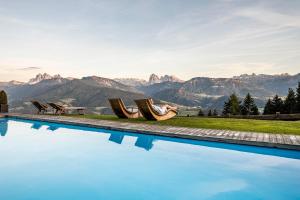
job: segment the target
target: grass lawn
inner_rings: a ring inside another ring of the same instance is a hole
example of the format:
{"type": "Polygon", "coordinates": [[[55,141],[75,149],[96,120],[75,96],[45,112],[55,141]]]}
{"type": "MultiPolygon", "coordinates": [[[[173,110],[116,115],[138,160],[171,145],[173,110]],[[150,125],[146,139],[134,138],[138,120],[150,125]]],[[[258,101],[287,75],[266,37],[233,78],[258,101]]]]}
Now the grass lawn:
{"type": "Polygon", "coordinates": [[[164,121],[147,121],[143,118],[139,119],[119,119],[115,116],[111,115],[86,115],[69,115],[75,117],[88,118],[93,119],[110,120],[124,122],[145,123],[149,124],[174,126],[183,127],[199,128],[216,129],[228,130],[245,131],[272,133],[295,134],[300,135],[300,121],[286,121],[264,120],[242,119],[215,118],[201,117],[177,117],[164,121]]]}

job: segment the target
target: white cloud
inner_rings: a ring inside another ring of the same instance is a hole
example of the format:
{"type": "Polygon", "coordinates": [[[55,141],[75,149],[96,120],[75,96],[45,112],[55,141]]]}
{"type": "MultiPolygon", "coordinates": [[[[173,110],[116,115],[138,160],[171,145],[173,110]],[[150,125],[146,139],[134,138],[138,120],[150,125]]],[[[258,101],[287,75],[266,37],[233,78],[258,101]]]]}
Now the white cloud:
{"type": "Polygon", "coordinates": [[[30,71],[41,70],[41,68],[39,67],[21,67],[16,70],[25,71],[30,71]]]}
{"type": "Polygon", "coordinates": [[[300,16],[296,16],[284,14],[270,10],[271,9],[266,9],[259,7],[253,7],[249,8],[245,8],[240,10],[235,13],[235,15],[252,19],[265,24],[268,25],[282,27],[287,27],[300,28],[300,16]]]}
{"type": "MultiPolygon", "coordinates": [[[[205,3],[183,3],[177,0],[171,5],[163,1],[141,1],[133,6],[128,6],[123,2],[97,2],[93,1],[63,2],[62,9],[49,1],[49,5],[27,3],[20,7],[17,3],[1,6],[0,19],[1,30],[0,37],[0,74],[4,66],[44,66],[41,70],[50,73],[60,73],[66,76],[81,76],[93,74],[110,77],[138,77],[146,78],[152,72],[163,74],[174,74],[186,79],[196,76],[208,75],[213,76],[231,76],[243,73],[279,73],[284,72],[295,73],[300,63],[299,55],[300,49],[300,16],[292,14],[270,2],[265,5],[247,2],[209,1],[205,3]],[[16,7],[23,8],[17,12],[16,7]]],[[[28,69],[23,79],[28,79],[32,71],[28,69]]],[[[292,6],[289,2],[285,2],[285,7],[292,6]]],[[[9,78],[14,78],[13,73],[9,78]]]]}

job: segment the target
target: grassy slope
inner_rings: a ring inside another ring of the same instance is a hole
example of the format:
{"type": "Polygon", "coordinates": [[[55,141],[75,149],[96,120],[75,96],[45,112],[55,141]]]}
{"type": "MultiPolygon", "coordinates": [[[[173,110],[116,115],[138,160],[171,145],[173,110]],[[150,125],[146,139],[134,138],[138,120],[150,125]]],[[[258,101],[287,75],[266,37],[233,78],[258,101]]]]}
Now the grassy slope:
{"type": "Polygon", "coordinates": [[[74,117],[81,117],[94,119],[111,120],[124,122],[147,123],[147,124],[166,125],[184,127],[200,128],[215,129],[232,130],[241,131],[248,131],[259,132],[272,133],[295,134],[300,135],[300,121],[284,121],[262,120],[240,119],[211,118],[203,117],[204,118],[192,117],[177,117],[169,120],[157,122],[155,121],[147,121],[143,119],[130,119],[132,120],[124,119],[118,119],[117,117],[110,115],[71,115],[74,117]]]}

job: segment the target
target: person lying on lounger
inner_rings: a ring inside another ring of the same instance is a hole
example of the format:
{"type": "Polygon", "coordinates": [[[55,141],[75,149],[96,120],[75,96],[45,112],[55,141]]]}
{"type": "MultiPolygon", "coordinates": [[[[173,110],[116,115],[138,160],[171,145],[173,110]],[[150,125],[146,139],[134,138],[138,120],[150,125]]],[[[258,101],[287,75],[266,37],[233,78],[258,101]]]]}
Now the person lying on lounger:
{"type": "Polygon", "coordinates": [[[151,98],[150,102],[151,100],[152,105],[151,105],[153,109],[154,110],[159,114],[163,115],[165,114],[170,110],[177,110],[177,107],[174,107],[166,104],[164,105],[155,105],[153,100],[151,98]]]}

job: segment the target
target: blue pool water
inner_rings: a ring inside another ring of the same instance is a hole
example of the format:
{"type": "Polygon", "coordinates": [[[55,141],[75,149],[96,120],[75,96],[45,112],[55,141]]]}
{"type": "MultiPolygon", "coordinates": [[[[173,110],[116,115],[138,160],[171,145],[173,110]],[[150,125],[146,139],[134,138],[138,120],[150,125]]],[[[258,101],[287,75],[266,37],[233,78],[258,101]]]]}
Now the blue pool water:
{"type": "Polygon", "coordinates": [[[74,200],[113,199],[124,199],[133,200],[156,199],[163,200],[176,199],[191,200],[195,199],[208,200],[224,199],[237,200],[253,200],[257,199],[278,200],[300,199],[300,152],[275,149],[180,139],[97,129],[34,121],[11,119],[0,119],[0,200],[33,200],[37,199],[50,200],[70,199],[74,200]]]}

